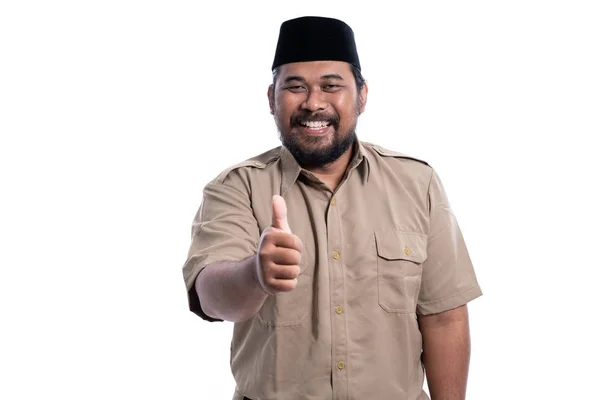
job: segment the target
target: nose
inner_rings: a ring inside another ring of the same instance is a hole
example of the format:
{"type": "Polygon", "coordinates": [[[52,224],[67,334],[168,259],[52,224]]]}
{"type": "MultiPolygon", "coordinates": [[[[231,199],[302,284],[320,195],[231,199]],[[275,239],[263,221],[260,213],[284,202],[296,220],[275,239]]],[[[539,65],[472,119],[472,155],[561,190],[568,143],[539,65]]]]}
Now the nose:
{"type": "Polygon", "coordinates": [[[324,100],[322,90],[311,89],[307,92],[307,96],[305,100],[302,104],[302,109],[307,110],[313,112],[321,110],[325,110],[327,108],[327,104],[324,100]]]}

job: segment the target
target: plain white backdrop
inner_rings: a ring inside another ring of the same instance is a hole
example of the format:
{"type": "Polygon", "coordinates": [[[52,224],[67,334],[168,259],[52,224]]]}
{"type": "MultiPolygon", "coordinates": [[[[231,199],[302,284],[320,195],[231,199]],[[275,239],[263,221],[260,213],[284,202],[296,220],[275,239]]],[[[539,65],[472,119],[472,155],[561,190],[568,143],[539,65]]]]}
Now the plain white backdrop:
{"type": "Polygon", "coordinates": [[[599,348],[598,309],[599,232],[600,39],[599,8],[594,1],[443,1],[383,3],[379,2],[267,2],[121,1],[3,1],[0,13],[0,399],[230,399],[235,387],[229,368],[230,323],[208,324],[188,311],[181,269],[188,249],[192,219],[200,203],[203,186],[226,167],[279,144],[266,96],[280,22],[305,14],[342,18],[354,28],[364,74],[370,88],[367,108],[358,125],[358,137],[427,160],[441,175],[467,242],[484,295],[470,304],[472,347],[468,399],[600,399],[597,386],[599,348]]]}

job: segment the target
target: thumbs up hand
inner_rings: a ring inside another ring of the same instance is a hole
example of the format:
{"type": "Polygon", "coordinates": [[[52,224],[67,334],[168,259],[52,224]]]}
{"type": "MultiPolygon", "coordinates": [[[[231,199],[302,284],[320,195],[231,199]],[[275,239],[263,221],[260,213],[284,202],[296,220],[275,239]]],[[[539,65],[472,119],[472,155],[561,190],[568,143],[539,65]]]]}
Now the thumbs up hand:
{"type": "Polygon", "coordinates": [[[288,223],[287,218],[287,207],[284,199],[280,196],[276,195],[273,199],[272,207],[273,211],[272,223],[272,227],[279,229],[287,233],[291,234],[291,230],[288,223]]]}
{"type": "Polygon", "coordinates": [[[297,278],[300,272],[300,264],[303,245],[299,238],[292,233],[287,220],[287,207],[284,199],[276,194],[273,198],[272,206],[273,210],[272,219],[272,226],[268,228],[262,233],[258,248],[256,262],[256,269],[258,280],[262,289],[267,293],[272,295],[293,290],[297,284],[297,278]]]}

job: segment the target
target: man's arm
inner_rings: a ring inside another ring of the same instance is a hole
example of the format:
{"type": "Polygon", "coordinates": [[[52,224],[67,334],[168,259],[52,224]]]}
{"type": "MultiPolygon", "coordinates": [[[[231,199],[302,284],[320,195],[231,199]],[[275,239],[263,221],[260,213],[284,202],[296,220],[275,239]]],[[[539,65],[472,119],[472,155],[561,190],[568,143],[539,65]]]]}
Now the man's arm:
{"type": "Polygon", "coordinates": [[[419,324],[423,340],[423,359],[428,385],[432,400],[465,400],[470,356],[470,338],[467,305],[437,314],[427,315],[419,315],[419,324]]]}
{"type": "Polygon", "coordinates": [[[211,317],[233,322],[240,322],[249,319],[259,311],[268,295],[260,286],[256,272],[256,257],[252,256],[240,261],[229,261],[214,263],[205,267],[195,280],[195,288],[203,311],[211,317]]]}
{"type": "Polygon", "coordinates": [[[213,263],[205,267],[196,278],[195,287],[202,310],[210,317],[235,322],[244,321],[254,316],[260,309],[269,294],[274,295],[292,290],[296,287],[298,275],[300,271],[299,264],[301,259],[302,243],[298,237],[292,234],[287,219],[287,207],[284,200],[281,196],[273,196],[273,224],[263,232],[260,239],[257,254],[249,257],[242,261],[229,261],[213,263]]]}

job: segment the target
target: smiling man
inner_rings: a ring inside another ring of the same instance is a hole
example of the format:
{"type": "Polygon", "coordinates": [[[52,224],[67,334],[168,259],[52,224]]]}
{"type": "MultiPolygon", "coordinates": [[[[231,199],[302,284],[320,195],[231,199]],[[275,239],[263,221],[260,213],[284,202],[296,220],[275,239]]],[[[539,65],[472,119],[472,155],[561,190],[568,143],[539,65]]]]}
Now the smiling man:
{"type": "Polygon", "coordinates": [[[465,399],[470,353],[469,323],[466,304],[482,294],[466,246],[437,172],[425,162],[357,139],[356,124],[367,103],[368,89],[362,74],[352,29],[343,22],[332,18],[302,17],[282,23],[273,64],[273,81],[268,90],[269,104],[283,145],[230,167],[205,186],[202,204],[194,220],[190,250],[183,269],[191,311],[208,321],[234,321],[230,364],[236,383],[233,400],[429,399],[422,386],[426,375],[432,400],[465,399]]]}

